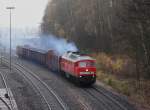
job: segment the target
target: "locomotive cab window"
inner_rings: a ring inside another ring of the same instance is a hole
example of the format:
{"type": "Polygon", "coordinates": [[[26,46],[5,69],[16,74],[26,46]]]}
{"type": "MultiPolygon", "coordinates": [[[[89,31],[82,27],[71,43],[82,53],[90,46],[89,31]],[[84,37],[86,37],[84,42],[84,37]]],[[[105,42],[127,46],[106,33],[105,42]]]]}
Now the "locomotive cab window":
{"type": "Polygon", "coordinates": [[[93,62],[89,62],[91,61],[87,62],[86,66],[89,67],[95,67],[95,63],[93,62]]]}
{"type": "Polygon", "coordinates": [[[79,67],[86,67],[86,62],[79,62],[79,67]]]}
{"type": "Polygon", "coordinates": [[[86,61],[82,62],[79,62],[79,67],[95,67],[95,63],[90,61],[86,61]]]}

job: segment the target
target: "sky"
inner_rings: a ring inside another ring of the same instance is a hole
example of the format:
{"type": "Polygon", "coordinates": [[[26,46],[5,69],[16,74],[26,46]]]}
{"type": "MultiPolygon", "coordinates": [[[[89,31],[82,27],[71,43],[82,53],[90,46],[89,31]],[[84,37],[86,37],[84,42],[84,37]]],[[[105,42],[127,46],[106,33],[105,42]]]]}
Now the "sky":
{"type": "Polygon", "coordinates": [[[65,40],[63,39],[59,39],[55,38],[55,36],[44,37],[40,37],[41,34],[39,34],[40,31],[38,30],[39,25],[42,23],[42,19],[44,14],[44,11],[49,0],[0,0],[0,49],[6,48],[6,49],[9,53],[10,42],[10,38],[9,25],[10,21],[9,20],[9,11],[11,11],[5,8],[9,6],[12,6],[16,8],[13,10],[12,11],[12,30],[11,37],[12,49],[15,50],[17,45],[24,45],[26,44],[40,48],[43,47],[46,49],[50,48],[54,48],[59,53],[61,53],[67,51],[68,49],[71,50],[77,50],[76,45],[75,47],[74,43],[69,43],[65,40]]]}
{"type": "Polygon", "coordinates": [[[9,26],[9,10],[6,9],[7,6],[14,6],[15,8],[12,12],[12,27],[17,28],[32,28],[37,27],[41,24],[43,15],[44,15],[44,11],[49,0],[0,0],[0,28],[8,28],[9,26]]]}

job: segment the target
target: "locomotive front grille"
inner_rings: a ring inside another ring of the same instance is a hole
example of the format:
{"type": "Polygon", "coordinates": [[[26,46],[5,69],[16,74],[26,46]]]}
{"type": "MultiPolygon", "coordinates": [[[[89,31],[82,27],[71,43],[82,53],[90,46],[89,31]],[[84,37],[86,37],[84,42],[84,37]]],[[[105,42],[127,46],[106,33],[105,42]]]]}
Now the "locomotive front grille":
{"type": "Polygon", "coordinates": [[[80,77],[80,82],[88,83],[93,82],[97,81],[96,80],[96,76],[92,75],[90,76],[84,76],[80,77]]]}
{"type": "Polygon", "coordinates": [[[80,72],[81,75],[92,74],[94,74],[94,72],[87,71],[89,72],[80,72]]]}

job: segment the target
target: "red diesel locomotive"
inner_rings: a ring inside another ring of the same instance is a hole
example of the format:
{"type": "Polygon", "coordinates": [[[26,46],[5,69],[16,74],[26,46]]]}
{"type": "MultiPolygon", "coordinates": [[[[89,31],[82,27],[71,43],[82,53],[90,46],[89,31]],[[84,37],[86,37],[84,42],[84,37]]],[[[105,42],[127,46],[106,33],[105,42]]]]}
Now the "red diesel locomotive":
{"type": "Polygon", "coordinates": [[[17,50],[16,52],[18,56],[23,58],[35,61],[48,67],[50,70],[55,71],[59,71],[60,73],[64,73],[67,78],[71,78],[80,84],[86,84],[90,85],[94,83],[95,83],[96,79],[96,73],[95,60],[90,57],[86,55],[82,55],[76,52],[68,52],[61,56],[59,56],[54,52],[56,51],[52,50],[46,51],[34,48],[32,48],[28,46],[17,46],[17,50]]]}
{"type": "Polygon", "coordinates": [[[76,80],[80,83],[88,83],[86,84],[94,83],[96,80],[96,73],[95,60],[88,56],[84,55],[77,54],[76,52],[70,52],[66,53],[62,56],[61,57],[60,65],[61,65],[60,67],[61,71],[65,72],[66,75],[69,79],[70,75],[72,77],[73,75],[73,78],[78,79],[76,80]]]}

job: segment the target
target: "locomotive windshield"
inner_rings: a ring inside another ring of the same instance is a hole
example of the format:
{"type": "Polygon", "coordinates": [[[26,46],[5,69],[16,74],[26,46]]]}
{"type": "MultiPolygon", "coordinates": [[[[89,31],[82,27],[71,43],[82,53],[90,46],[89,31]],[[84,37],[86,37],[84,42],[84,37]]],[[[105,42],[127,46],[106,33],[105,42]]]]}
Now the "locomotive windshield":
{"type": "Polygon", "coordinates": [[[90,61],[81,61],[83,62],[79,62],[79,67],[95,67],[95,63],[90,61]]]}
{"type": "Polygon", "coordinates": [[[79,67],[86,67],[86,62],[79,62],[79,67]]]}

